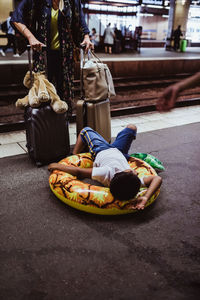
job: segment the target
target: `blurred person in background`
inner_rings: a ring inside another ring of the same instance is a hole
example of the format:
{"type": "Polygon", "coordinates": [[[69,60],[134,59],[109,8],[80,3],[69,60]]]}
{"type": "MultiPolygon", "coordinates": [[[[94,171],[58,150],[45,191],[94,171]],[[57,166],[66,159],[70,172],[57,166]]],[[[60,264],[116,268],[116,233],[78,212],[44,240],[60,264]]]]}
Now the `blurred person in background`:
{"type": "Polygon", "coordinates": [[[95,45],[93,46],[96,47],[98,46],[98,40],[97,42],[98,35],[97,37],[96,29],[94,28],[92,28],[92,31],[90,37],[91,42],[95,45]]]}
{"type": "Polygon", "coordinates": [[[7,28],[6,32],[7,40],[8,40],[7,45],[1,48],[0,51],[0,52],[2,56],[6,56],[6,53],[4,52],[8,51],[6,50],[12,48],[13,52],[13,57],[19,57],[19,54],[17,52],[17,45],[16,40],[15,31],[11,25],[10,21],[13,14],[13,12],[11,12],[10,11],[9,16],[6,21],[7,23],[7,28]]]}
{"type": "Polygon", "coordinates": [[[181,29],[181,25],[180,24],[174,32],[173,31],[174,45],[174,50],[176,51],[180,49],[180,37],[183,36],[181,29]]]}
{"type": "Polygon", "coordinates": [[[114,40],[115,36],[113,29],[109,26],[111,26],[111,24],[110,22],[107,26],[107,27],[104,32],[104,39],[105,53],[113,54],[112,53],[112,48],[114,44],[114,40]]]}
{"type": "Polygon", "coordinates": [[[114,43],[114,49],[115,53],[119,54],[120,52],[121,54],[122,50],[123,36],[121,30],[118,29],[116,25],[115,24],[114,32],[115,36],[114,43]]]}
{"type": "Polygon", "coordinates": [[[174,107],[180,93],[185,90],[196,86],[198,83],[200,86],[200,71],[192,76],[180,81],[166,88],[159,98],[157,102],[157,110],[161,112],[164,112],[169,111],[174,107]]]}

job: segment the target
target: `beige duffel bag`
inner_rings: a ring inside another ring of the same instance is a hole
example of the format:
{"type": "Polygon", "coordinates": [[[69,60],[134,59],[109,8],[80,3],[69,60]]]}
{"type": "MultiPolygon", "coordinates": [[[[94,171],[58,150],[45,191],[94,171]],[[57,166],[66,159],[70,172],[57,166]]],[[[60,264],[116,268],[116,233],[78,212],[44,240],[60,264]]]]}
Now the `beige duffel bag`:
{"type": "Polygon", "coordinates": [[[112,76],[109,69],[107,65],[101,62],[101,61],[94,52],[90,52],[88,56],[88,60],[86,62],[85,58],[85,54],[83,59],[82,68],[82,81],[84,97],[84,100],[89,101],[95,101],[104,100],[116,95],[115,92],[112,76]]]}

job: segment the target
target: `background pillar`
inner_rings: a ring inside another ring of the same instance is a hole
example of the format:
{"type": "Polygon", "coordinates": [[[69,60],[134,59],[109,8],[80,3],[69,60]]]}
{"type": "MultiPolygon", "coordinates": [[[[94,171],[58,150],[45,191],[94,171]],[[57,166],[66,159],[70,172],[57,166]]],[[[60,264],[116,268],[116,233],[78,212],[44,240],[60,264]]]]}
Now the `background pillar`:
{"type": "MultiPolygon", "coordinates": [[[[0,0],[0,23],[1,23],[6,20],[9,16],[10,11],[13,11],[13,0],[0,0]]],[[[0,46],[6,45],[7,43],[7,38],[0,37],[0,46]]],[[[0,29],[0,34],[5,35],[5,33],[3,33],[0,29]]]]}
{"type": "Polygon", "coordinates": [[[13,0],[0,0],[0,22],[2,22],[6,20],[9,16],[10,11],[13,11],[13,0]]]}
{"type": "Polygon", "coordinates": [[[177,25],[181,25],[181,30],[184,36],[185,36],[187,28],[187,23],[189,10],[190,4],[190,0],[171,0],[170,3],[169,17],[168,30],[167,38],[170,38],[171,36],[172,30],[174,30],[179,26],[177,25]]]}

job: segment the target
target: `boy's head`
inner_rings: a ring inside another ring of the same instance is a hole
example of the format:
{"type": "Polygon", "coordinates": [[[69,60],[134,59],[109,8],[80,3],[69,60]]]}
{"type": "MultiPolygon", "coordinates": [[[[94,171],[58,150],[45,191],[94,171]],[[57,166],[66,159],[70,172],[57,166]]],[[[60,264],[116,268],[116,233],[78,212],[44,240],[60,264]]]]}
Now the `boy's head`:
{"type": "Polygon", "coordinates": [[[137,175],[136,175],[131,171],[124,171],[115,174],[110,183],[110,191],[115,198],[119,200],[129,200],[135,197],[136,195],[139,191],[141,184],[140,180],[137,175]]]}

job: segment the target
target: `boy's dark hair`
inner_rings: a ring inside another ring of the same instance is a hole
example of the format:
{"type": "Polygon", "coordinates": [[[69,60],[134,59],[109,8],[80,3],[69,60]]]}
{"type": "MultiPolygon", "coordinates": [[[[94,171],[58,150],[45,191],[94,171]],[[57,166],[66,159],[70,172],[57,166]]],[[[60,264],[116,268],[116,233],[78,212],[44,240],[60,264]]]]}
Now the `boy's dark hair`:
{"type": "Polygon", "coordinates": [[[124,171],[115,174],[110,183],[110,191],[114,197],[115,199],[122,200],[129,200],[135,197],[136,195],[139,191],[141,184],[140,180],[138,177],[138,176],[131,172],[124,172],[124,171]]]}

